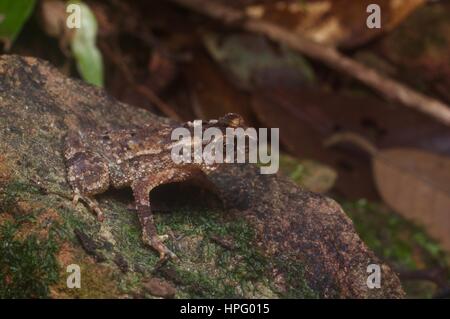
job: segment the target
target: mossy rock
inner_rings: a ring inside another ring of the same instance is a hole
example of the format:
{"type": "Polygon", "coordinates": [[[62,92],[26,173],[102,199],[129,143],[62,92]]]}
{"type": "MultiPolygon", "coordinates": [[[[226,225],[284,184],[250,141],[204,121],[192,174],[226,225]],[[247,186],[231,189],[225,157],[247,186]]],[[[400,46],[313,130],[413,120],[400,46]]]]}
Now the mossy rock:
{"type": "Polygon", "coordinates": [[[220,190],[224,205],[212,199],[212,195],[200,192],[187,185],[157,189],[151,196],[153,201],[162,205],[180,201],[179,205],[169,205],[169,212],[157,212],[155,216],[159,233],[169,235],[167,245],[181,257],[180,261],[159,265],[157,255],[142,243],[137,215],[129,209],[132,199],[129,192],[111,191],[97,198],[105,212],[105,221],[101,224],[82,203],[74,207],[70,200],[70,188],[66,181],[61,145],[68,127],[120,128],[166,120],[140,109],[118,102],[102,90],[65,77],[47,63],[36,59],[5,55],[0,58],[0,243],[9,249],[0,251],[0,297],[101,298],[105,297],[124,298],[152,297],[142,284],[152,277],[162,278],[176,289],[175,298],[274,297],[304,298],[327,297],[354,298],[403,297],[403,291],[396,275],[371,252],[356,234],[352,223],[337,203],[325,197],[304,191],[283,177],[260,175],[257,167],[250,165],[226,165],[209,176],[220,190]],[[366,284],[368,264],[382,265],[382,289],[369,289],[366,284]],[[78,264],[81,270],[81,288],[68,289],[66,266],[78,264]]]}

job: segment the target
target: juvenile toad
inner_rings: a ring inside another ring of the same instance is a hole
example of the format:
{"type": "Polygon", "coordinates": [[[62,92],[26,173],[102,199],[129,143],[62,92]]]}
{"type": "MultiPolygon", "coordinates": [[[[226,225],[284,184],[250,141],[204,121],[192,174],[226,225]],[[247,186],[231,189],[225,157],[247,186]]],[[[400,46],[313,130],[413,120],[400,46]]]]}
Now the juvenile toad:
{"type": "MultiPolygon", "coordinates": [[[[64,156],[66,160],[67,172],[67,178],[74,191],[74,203],[81,199],[95,212],[99,220],[103,221],[103,212],[93,196],[104,192],[111,187],[118,189],[126,187],[132,188],[138,216],[142,229],[143,241],[157,251],[162,259],[176,257],[162,242],[156,231],[150,203],[150,191],[156,187],[164,184],[191,180],[205,187],[214,187],[207,177],[205,172],[216,169],[218,164],[192,163],[184,163],[176,164],[171,157],[171,151],[175,142],[171,140],[171,132],[177,127],[164,124],[156,124],[134,129],[125,129],[100,132],[94,130],[76,131],[70,131],[66,139],[64,156]]],[[[226,135],[226,127],[236,128],[244,125],[241,116],[234,114],[228,114],[218,120],[212,120],[203,123],[203,130],[212,127],[218,128],[226,135]]],[[[182,125],[189,130],[193,130],[191,121],[182,125]]],[[[222,141],[225,148],[226,138],[222,141]]]]}

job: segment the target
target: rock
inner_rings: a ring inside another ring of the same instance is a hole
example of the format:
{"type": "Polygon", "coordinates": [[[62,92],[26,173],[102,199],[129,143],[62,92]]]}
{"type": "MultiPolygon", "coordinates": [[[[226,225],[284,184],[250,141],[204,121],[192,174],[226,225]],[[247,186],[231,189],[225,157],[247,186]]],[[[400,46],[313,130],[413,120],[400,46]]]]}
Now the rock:
{"type": "MultiPolygon", "coordinates": [[[[42,276],[42,270],[38,268],[31,275],[11,277],[17,287],[28,286],[20,280],[31,280],[37,284],[26,290],[17,290],[14,296],[29,297],[119,297],[124,294],[133,295],[136,285],[145,274],[151,274],[158,263],[158,255],[142,243],[140,230],[136,215],[126,209],[132,199],[129,193],[110,192],[97,197],[105,213],[105,221],[101,224],[81,203],[74,207],[70,199],[71,189],[67,183],[62,153],[63,139],[69,127],[97,127],[103,129],[134,126],[160,121],[169,121],[138,108],[118,102],[102,90],[65,77],[47,63],[38,59],[5,55],[0,57],[0,218],[0,242],[7,237],[17,254],[28,253],[11,234],[11,229],[19,227],[21,219],[39,217],[45,209],[53,209],[58,217],[52,222],[47,220],[49,241],[32,241],[37,250],[42,249],[47,259],[22,266],[29,258],[14,258],[14,269],[31,269],[43,266],[51,276],[42,276]],[[88,239],[111,248],[100,251],[105,260],[102,264],[94,263],[75,236],[74,229],[81,229],[88,239]],[[66,288],[66,266],[74,263],[80,265],[85,280],[81,290],[66,288]],[[31,207],[40,207],[27,212],[25,216],[9,216],[24,202],[32,203],[31,207]],[[134,265],[125,275],[116,263],[118,254],[124,258],[119,264],[134,265]],[[36,180],[46,191],[36,187],[36,180]]],[[[209,176],[220,190],[227,209],[206,208],[191,210],[187,207],[154,216],[162,234],[174,232],[182,236],[199,239],[199,249],[184,251],[176,249],[177,237],[170,238],[167,243],[183,261],[173,267],[177,281],[175,289],[180,298],[204,297],[217,298],[269,295],[281,297],[398,298],[404,295],[397,275],[371,252],[358,236],[351,221],[333,200],[302,190],[292,182],[280,176],[260,175],[257,167],[250,165],[226,165],[209,176]],[[379,264],[382,271],[382,285],[380,289],[369,289],[366,284],[369,264],[379,264]],[[211,241],[213,235],[220,235],[233,241],[235,248],[230,251],[211,241]],[[260,292],[254,292],[247,287],[262,287],[260,292]]],[[[156,294],[166,296],[175,294],[173,288],[169,291],[161,291],[156,294]]],[[[0,292],[0,296],[8,296],[8,292],[0,292]]]]}
{"type": "Polygon", "coordinates": [[[174,297],[176,293],[176,289],[170,284],[162,279],[156,278],[152,278],[148,281],[143,284],[144,289],[150,293],[152,295],[157,297],[161,297],[169,299],[174,297]]]}

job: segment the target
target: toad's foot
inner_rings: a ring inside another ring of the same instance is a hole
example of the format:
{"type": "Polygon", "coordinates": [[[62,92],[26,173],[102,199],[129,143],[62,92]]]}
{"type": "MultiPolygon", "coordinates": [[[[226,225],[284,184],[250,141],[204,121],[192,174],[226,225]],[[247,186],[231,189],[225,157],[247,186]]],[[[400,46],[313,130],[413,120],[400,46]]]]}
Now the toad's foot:
{"type": "Polygon", "coordinates": [[[104,214],[98,203],[95,199],[88,196],[81,195],[79,192],[75,192],[73,196],[73,205],[76,206],[79,201],[80,200],[84,202],[88,207],[96,216],[99,222],[103,222],[104,220],[104,214]]]}
{"type": "Polygon", "coordinates": [[[163,240],[167,239],[167,235],[159,236],[158,235],[154,236],[147,236],[144,232],[143,239],[144,243],[145,243],[151,247],[156,251],[159,253],[160,261],[158,262],[164,262],[170,259],[170,260],[174,260],[176,261],[180,259],[170,250],[163,244],[163,240]]]}

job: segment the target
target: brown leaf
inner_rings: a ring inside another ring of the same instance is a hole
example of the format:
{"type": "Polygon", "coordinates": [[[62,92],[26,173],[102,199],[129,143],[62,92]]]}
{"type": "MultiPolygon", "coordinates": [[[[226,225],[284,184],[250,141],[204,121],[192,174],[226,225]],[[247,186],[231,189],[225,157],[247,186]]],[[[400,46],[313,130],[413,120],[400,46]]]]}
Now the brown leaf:
{"type": "Polygon", "coordinates": [[[244,8],[248,16],[266,20],[285,27],[294,32],[318,42],[330,45],[344,47],[352,47],[364,44],[380,34],[396,27],[411,13],[426,2],[425,0],[415,0],[401,1],[389,0],[375,1],[381,8],[382,29],[369,29],[366,25],[366,20],[369,15],[366,11],[368,5],[375,2],[371,0],[322,0],[302,2],[295,0],[286,0],[284,1],[261,1],[249,5],[244,8]]]}
{"type": "Polygon", "coordinates": [[[450,251],[450,158],[414,149],[400,148],[380,151],[373,159],[373,168],[376,184],[385,202],[402,215],[423,225],[432,236],[441,241],[446,249],[450,251]]]}
{"type": "Polygon", "coordinates": [[[386,203],[403,216],[424,226],[430,234],[442,242],[444,248],[450,251],[450,158],[433,153],[411,148],[395,148],[379,151],[368,141],[363,137],[350,133],[339,133],[333,135],[326,144],[331,145],[343,142],[350,142],[369,152],[372,156],[372,165],[375,182],[382,197],[386,203]]]}

